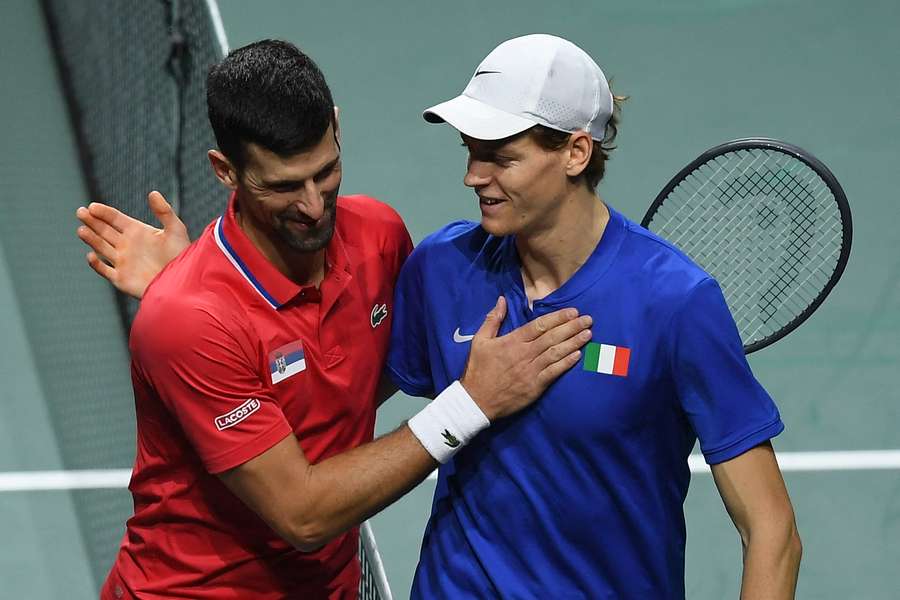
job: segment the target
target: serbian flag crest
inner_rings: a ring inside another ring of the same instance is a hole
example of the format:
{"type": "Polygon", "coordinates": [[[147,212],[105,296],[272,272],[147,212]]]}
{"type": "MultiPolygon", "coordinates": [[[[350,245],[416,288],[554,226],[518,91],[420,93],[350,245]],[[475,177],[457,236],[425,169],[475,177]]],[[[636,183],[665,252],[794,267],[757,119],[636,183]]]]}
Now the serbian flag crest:
{"type": "Polygon", "coordinates": [[[272,383],[276,384],[284,380],[305,370],[306,366],[306,362],[302,342],[298,340],[280,347],[269,354],[269,364],[272,383]]]}
{"type": "Polygon", "coordinates": [[[606,344],[588,343],[584,351],[584,362],[583,367],[585,371],[594,372],[624,377],[627,376],[630,354],[630,348],[606,344]]]}

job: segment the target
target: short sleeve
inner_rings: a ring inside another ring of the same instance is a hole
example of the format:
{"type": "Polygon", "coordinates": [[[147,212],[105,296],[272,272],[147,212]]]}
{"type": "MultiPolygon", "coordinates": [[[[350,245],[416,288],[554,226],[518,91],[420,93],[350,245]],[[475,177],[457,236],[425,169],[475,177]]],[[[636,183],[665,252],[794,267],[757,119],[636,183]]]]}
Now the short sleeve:
{"type": "Polygon", "coordinates": [[[420,245],[411,254],[401,270],[395,289],[394,300],[395,307],[391,333],[391,339],[386,370],[397,386],[409,395],[426,397],[432,395],[434,387],[430,366],[427,337],[426,310],[422,268],[425,261],[426,248],[420,245]]]}
{"type": "Polygon", "coordinates": [[[260,375],[252,341],[247,332],[232,322],[227,325],[210,311],[197,306],[183,309],[162,306],[142,307],[135,321],[130,342],[134,372],[160,400],[179,424],[208,471],[218,473],[237,466],[263,453],[293,431],[260,375]]]}
{"type": "Polygon", "coordinates": [[[691,290],[684,304],[673,317],[671,329],[672,368],[680,404],[697,435],[706,463],[714,464],[728,460],[779,434],[784,427],[774,402],[754,376],[744,354],[738,331],[718,284],[713,279],[705,279],[691,290]]]}
{"type": "Polygon", "coordinates": [[[395,281],[403,265],[413,250],[413,245],[411,237],[406,226],[401,217],[397,214],[395,210],[385,205],[389,211],[387,240],[385,257],[388,270],[393,274],[395,281]]]}

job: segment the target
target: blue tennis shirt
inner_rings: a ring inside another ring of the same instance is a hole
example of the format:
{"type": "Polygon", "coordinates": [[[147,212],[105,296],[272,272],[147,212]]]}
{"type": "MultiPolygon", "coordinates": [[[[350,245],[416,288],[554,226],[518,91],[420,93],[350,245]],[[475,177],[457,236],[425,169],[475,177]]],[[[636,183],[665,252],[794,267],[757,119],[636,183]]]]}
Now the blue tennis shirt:
{"type": "Polygon", "coordinates": [[[432,395],[462,375],[472,336],[502,293],[509,303],[501,335],[541,315],[569,306],[593,317],[592,343],[583,350],[582,362],[559,378],[534,405],[510,417],[496,421],[441,468],[412,590],[412,598],[599,598],[684,599],[685,500],[690,478],[687,458],[697,439],[708,464],[731,459],[784,430],[775,404],[750,372],[734,322],[717,283],[676,248],[610,209],[611,217],[602,238],[585,264],[560,289],[528,306],[513,238],[494,238],[472,222],[454,222],[430,236],[415,249],[402,270],[395,293],[395,308],[388,368],[398,385],[409,395],[432,395]]]}

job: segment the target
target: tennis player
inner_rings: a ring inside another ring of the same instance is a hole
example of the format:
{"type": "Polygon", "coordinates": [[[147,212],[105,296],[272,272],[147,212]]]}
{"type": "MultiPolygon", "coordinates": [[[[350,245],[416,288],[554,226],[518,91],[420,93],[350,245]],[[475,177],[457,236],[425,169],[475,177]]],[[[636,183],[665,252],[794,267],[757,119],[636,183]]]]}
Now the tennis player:
{"type": "Polygon", "coordinates": [[[482,61],[461,95],[424,111],[427,122],[446,122],[459,132],[469,155],[464,184],[474,190],[481,212],[481,223],[454,222],[426,238],[407,259],[395,290],[395,314],[388,364],[395,381],[409,394],[428,396],[444,388],[464,371],[470,336],[499,293],[508,300],[508,316],[500,331],[508,331],[567,305],[594,316],[593,335],[579,366],[563,375],[533,406],[491,428],[441,468],[412,590],[412,598],[684,598],[685,525],[682,511],[690,477],[687,458],[697,439],[744,547],[742,599],[793,598],[801,551],[793,510],[769,441],[784,428],[775,404],[751,373],[735,326],[717,282],[673,246],[625,218],[595,193],[616,133],[619,104],[596,62],[573,43],[548,35],[531,35],[503,42],[482,61]]]}
{"type": "MultiPolygon", "coordinates": [[[[512,335],[495,336],[505,313],[505,301],[496,299],[474,340],[467,371],[401,428],[372,442],[376,406],[394,390],[381,380],[394,308],[392,289],[412,242],[396,212],[370,197],[338,195],[341,173],[337,115],[325,78],[310,59],[287,42],[264,41],[236,50],[209,72],[207,93],[209,114],[219,147],[208,154],[215,174],[232,193],[224,212],[147,286],[129,338],[137,419],[137,452],[130,487],[135,502],[118,555],[100,595],[105,599],[138,598],[356,598],[360,575],[356,525],[405,493],[491,423],[531,403],[555,377],[578,362],[579,349],[589,338],[590,319],[569,308],[529,324],[512,335]]],[[[120,222],[103,223],[84,209],[78,214],[88,225],[79,233],[112,261],[126,257],[127,228],[120,222]]],[[[186,240],[176,226],[158,241],[165,250],[186,240]]],[[[165,200],[154,195],[156,209],[165,200]]]]}
{"type": "MultiPolygon", "coordinates": [[[[397,283],[389,370],[402,389],[411,394],[431,396],[465,372],[468,353],[476,351],[481,316],[501,294],[510,307],[500,332],[543,318],[563,305],[594,315],[593,338],[578,366],[561,377],[535,405],[494,425],[442,465],[412,592],[413,598],[684,598],[684,502],[690,478],[687,457],[698,438],[725,505],[738,530],[744,552],[742,598],[793,598],[801,551],[792,508],[769,441],[784,429],[776,407],[749,370],[735,325],[716,282],[674,247],[626,219],[596,194],[617,130],[619,105],[598,65],[578,47],[559,38],[537,34],[504,42],[479,65],[462,95],[425,111],[427,121],[448,123],[459,131],[470,155],[464,183],[474,189],[482,214],[481,223],[455,222],[432,235],[413,251],[397,283]]],[[[102,205],[91,206],[101,220],[127,223],[126,255],[148,256],[158,264],[162,236],[178,223],[157,198],[166,229],[159,233],[102,205]]],[[[128,281],[131,261],[112,267],[89,259],[106,278],[128,281]]]]}

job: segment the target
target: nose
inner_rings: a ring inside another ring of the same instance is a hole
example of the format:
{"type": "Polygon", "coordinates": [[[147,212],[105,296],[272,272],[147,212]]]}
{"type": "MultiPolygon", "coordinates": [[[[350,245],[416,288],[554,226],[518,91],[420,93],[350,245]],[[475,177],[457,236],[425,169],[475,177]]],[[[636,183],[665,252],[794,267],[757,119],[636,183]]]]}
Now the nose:
{"type": "Polygon", "coordinates": [[[464,185],[468,187],[477,188],[486,186],[491,182],[492,174],[491,164],[489,162],[470,159],[467,165],[467,171],[464,177],[464,185]]]}
{"type": "Polygon", "coordinates": [[[310,179],[305,182],[302,193],[302,198],[296,203],[301,213],[310,219],[317,220],[323,216],[325,211],[325,195],[321,187],[314,180],[310,179]]]}

